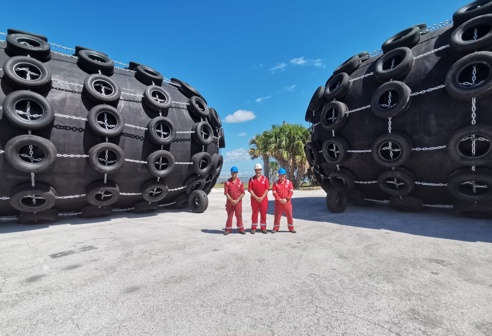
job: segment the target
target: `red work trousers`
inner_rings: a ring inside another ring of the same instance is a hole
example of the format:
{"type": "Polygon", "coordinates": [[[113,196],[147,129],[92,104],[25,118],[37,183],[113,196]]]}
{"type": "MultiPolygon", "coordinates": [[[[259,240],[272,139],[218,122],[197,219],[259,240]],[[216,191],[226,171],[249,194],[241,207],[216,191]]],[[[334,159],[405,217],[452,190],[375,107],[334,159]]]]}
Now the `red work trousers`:
{"type": "Polygon", "coordinates": [[[275,201],[274,218],[274,230],[278,231],[280,226],[280,221],[283,213],[285,212],[287,219],[288,227],[289,231],[294,230],[292,211],[292,204],[289,200],[285,205],[283,204],[279,201],[275,201]]]}
{"type": "Polygon", "coordinates": [[[225,231],[230,232],[231,232],[232,228],[233,215],[234,216],[235,214],[236,220],[236,224],[239,232],[245,231],[244,230],[244,228],[242,218],[242,202],[237,203],[239,204],[233,205],[228,202],[226,205],[227,218],[225,231]]]}
{"type": "Polygon", "coordinates": [[[260,225],[262,230],[267,228],[266,227],[266,217],[268,206],[268,199],[264,198],[262,202],[260,203],[255,200],[256,199],[251,199],[252,212],[252,216],[251,218],[252,222],[252,226],[251,228],[252,230],[256,230],[258,222],[258,214],[260,214],[260,225]]]}

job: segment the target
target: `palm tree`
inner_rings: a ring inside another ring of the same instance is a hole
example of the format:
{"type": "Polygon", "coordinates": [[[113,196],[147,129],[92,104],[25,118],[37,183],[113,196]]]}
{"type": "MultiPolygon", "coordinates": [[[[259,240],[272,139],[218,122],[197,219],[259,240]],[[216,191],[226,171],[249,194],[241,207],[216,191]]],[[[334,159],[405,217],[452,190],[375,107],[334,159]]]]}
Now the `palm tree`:
{"type": "Polygon", "coordinates": [[[261,134],[256,135],[249,140],[249,145],[254,147],[249,148],[248,152],[252,160],[261,157],[263,161],[264,172],[265,176],[269,177],[269,166],[270,156],[269,147],[268,143],[269,139],[268,131],[266,131],[261,134]]]}

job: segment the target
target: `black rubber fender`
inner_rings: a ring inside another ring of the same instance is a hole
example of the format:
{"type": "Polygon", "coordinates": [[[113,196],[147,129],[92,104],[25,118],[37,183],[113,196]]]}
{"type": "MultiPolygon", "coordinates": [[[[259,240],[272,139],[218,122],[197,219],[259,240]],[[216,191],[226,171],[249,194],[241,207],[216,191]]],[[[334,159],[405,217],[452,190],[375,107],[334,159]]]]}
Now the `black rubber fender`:
{"type": "Polygon", "coordinates": [[[218,142],[219,148],[224,148],[226,147],[225,136],[223,128],[221,127],[218,132],[218,142]]]}
{"type": "Polygon", "coordinates": [[[15,56],[29,56],[41,61],[45,61],[49,59],[51,52],[50,46],[47,41],[34,35],[30,35],[18,33],[13,34],[7,34],[6,39],[7,46],[6,50],[10,53],[15,56]]]}
{"type": "Polygon", "coordinates": [[[198,90],[189,84],[179,79],[175,78],[171,78],[170,81],[178,86],[178,90],[182,93],[188,98],[190,98],[193,96],[197,96],[201,97],[206,103],[206,101],[203,97],[198,90]]]}
{"type": "Polygon", "coordinates": [[[167,90],[162,87],[154,85],[151,85],[146,88],[143,96],[142,101],[147,107],[153,111],[158,112],[165,111],[171,107],[172,101],[171,97],[167,90]]]}
{"type": "Polygon", "coordinates": [[[104,104],[117,105],[121,95],[121,90],[117,84],[110,78],[104,75],[100,74],[93,74],[86,77],[84,81],[83,90],[83,94],[91,101],[96,104],[104,104]]]}
{"type": "Polygon", "coordinates": [[[206,152],[201,152],[194,154],[191,159],[192,163],[193,163],[192,168],[194,173],[201,176],[205,176],[208,173],[212,167],[212,158],[210,154],[206,152]]]}
{"type": "MultiPolygon", "coordinates": [[[[195,131],[192,133],[192,137],[195,142],[196,143],[200,145],[207,145],[211,144],[214,140],[213,130],[209,123],[206,121],[200,121],[194,125],[192,131],[195,131]]],[[[222,148],[224,147],[220,147],[220,139],[223,139],[223,135],[219,140],[219,147],[222,148]]]]}
{"type": "Polygon", "coordinates": [[[158,71],[148,66],[140,64],[133,62],[129,62],[129,68],[135,71],[135,78],[145,85],[150,85],[161,86],[163,82],[163,78],[162,74],[158,71]]]}
{"type": "Polygon", "coordinates": [[[462,24],[454,30],[450,38],[450,46],[454,54],[460,55],[468,54],[477,51],[486,51],[492,49],[492,14],[486,14],[467,21],[462,24]]]}
{"type": "Polygon", "coordinates": [[[351,87],[352,83],[348,74],[343,72],[332,76],[327,80],[325,87],[324,95],[326,100],[330,101],[334,99],[340,100],[345,97],[351,87]]]}
{"type": "Polygon", "coordinates": [[[85,218],[94,218],[111,216],[113,212],[113,210],[112,206],[105,206],[101,207],[92,205],[87,205],[81,209],[81,212],[80,217],[85,218]]]}
{"type": "Polygon", "coordinates": [[[416,179],[414,174],[410,171],[406,169],[400,167],[395,169],[383,171],[378,177],[378,185],[381,190],[386,193],[393,196],[402,196],[410,194],[413,190],[415,186],[416,179]]]}
{"type": "Polygon", "coordinates": [[[402,80],[408,75],[414,64],[414,56],[412,50],[406,47],[402,47],[391,50],[387,53],[382,55],[377,61],[375,65],[374,71],[374,75],[378,81],[383,83],[392,80],[402,80]]]}
{"type": "Polygon", "coordinates": [[[490,200],[492,199],[492,170],[478,166],[474,171],[469,168],[460,169],[451,174],[448,180],[448,191],[455,197],[461,200],[470,202],[490,200]]]}
{"type": "Polygon", "coordinates": [[[335,75],[344,72],[350,75],[357,69],[358,69],[362,62],[361,58],[360,58],[359,54],[358,54],[349,58],[338,67],[334,70],[333,75],[335,75]]]}
{"type": "Polygon", "coordinates": [[[340,167],[340,168],[333,171],[328,175],[328,180],[329,178],[330,183],[333,187],[342,188],[342,189],[351,190],[354,188],[355,184],[355,176],[350,170],[343,167],[340,167]]]}
{"type": "Polygon", "coordinates": [[[492,218],[492,203],[489,201],[484,201],[468,202],[460,200],[455,200],[453,204],[453,212],[458,215],[466,217],[474,218],[478,218],[485,219],[492,218]]]}
{"type": "Polygon", "coordinates": [[[411,48],[415,46],[420,40],[420,34],[421,30],[423,30],[421,26],[417,25],[406,29],[396,34],[388,39],[383,43],[381,47],[384,54],[394,49],[401,47],[406,47],[411,48]]]}
{"type": "Polygon", "coordinates": [[[304,147],[305,154],[309,164],[312,166],[317,166],[324,161],[324,156],[323,158],[321,146],[318,141],[311,141],[313,142],[308,142],[304,147]]]}
{"type": "Polygon", "coordinates": [[[120,190],[118,184],[109,180],[105,182],[103,181],[96,181],[87,186],[86,195],[87,202],[92,205],[100,207],[103,207],[111,205],[117,202],[120,197],[120,190]]]}
{"type": "Polygon", "coordinates": [[[197,118],[204,118],[208,117],[209,113],[209,109],[207,103],[199,96],[192,96],[189,100],[188,108],[190,115],[191,115],[197,118]]]}
{"type": "Polygon", "coordinates": [[[154,118],[150,120],[147,126],[147,133],[150,141],[157,145],[166,145],[171,144],[174,140],[176,136],[176,132],[175,127],[172,121],[166,117],[160,116],[154,118]]]}
{"type": "Polygon", "coordinates": [[[157,181],[154,179],[148,181],[144,183],[141,190],[143,198],[147,202],[158,202],[162,200],[168,195],[169,189],[166,183],[161,181],[157,181]]]}
{"type": "Polygon", "coordinates": [[[220,117],[218,113],[215,108],[210,107],[209,110],[209,114],[208,118],[211,126],[215,128],[219,128],[222,127],[222,122],[220,117]]]}
{"type": "Polygon", "coordinates": [[[389,206],[399,211],[404,212],[412,212],[410,213],[420,212],[424,210],[423,201],[422,199],[417,197],[408,195],[402,196],[391,196],[389,200],[389,206]]]}
{"type": "Polygon", "coordinates": [[[476,0],[462,7],[456,11],[453,15],[453,23],[454,27],[457,27],[466,21],[478,16],[486,14],[492,13],[492,0],[476,0]]]}
{"type": "Polygon", "coordinates": [[[389,134],[384,134],[377,138],[372,147],[371,154],[373,158],[380,166],[389,168],[403,165],[410,158],[412,151],[412,147],[413,145],[411,139],[406,134],[400,133],[387,133],[389,134]]]}
{"type": "Polygon", "coordinates": [[[464,56],[452,65],[446,75],[445,82],[445,88],[450,97],[458,100],[465,101],[469,100],[474,97],[478,99],[491,95],[492,89],[492,52],[486,51],[480,51],[464,56]],[[475,76],[472,73],[476,72],[475,76]],[[472,80],[475,77],[475,81],[472,80]]]}
{"type": "Polygon", "coordinates": [[[118,110],[114,107],[110,105],[104,104],[96,105],[89,111],[87,118],[89,125],[95,134],[102,137],[114,137],[118,136],[123,132],[125,125],[122,117],[118,110]]]}
{"type": "Polygon", "coordinates": [[[333,213],[341,213],[345,211],[347,206],[348,201],[348,197],[347,192],[344,188],[333,187],[328,190],[326,197],[326,205],[329,211],[333,213]]]}
{"type": "Polygon", "coordinates": [[[16,221],[20,224],[46,224],[56,222],[59,214],[59,210],[54,208],[34,213],[30,212],[19,212],[17,215],[18,220],[16,221]]]}
{"type": "Polygon", "coordinates": [[[214,177],[217,176],[219,176],[223,165],[223,156],[219,154],[215,153],[211,156],[212,167],[211,169],[213,170],[212,173],[214,177]]]}
{"type": "Polygon", "coordinates": [[[11,190],[10,205],[15,209],[22,212],[39,212],[47,210],[54,206],[56,199],[56,192],[50,185],[43,183],[37,183],[33,187],[31,183],[23,183],[18,185],[11,190]]]}
{"type": "Polygon", "coordinates": [[[323,105],[324,101],[324,93],[325,89],[322,85],[316,89],[316,90],[313,94],[313,95],[309,103],[305,116],[305,121],[310,122],[314,122],[314,114],[318,111],[320,110],[323,105]]]}
{"type": "Polygon", "coordinates": [[[202,190],[204,189],[206,185],[206,181],[203,177],[196,175],[192,175],[186,179],[184,183],[184,185],[186,188],[186,193],[189,195],[192,191],[197,190],[202,190]]]}
{"type": "Polygon", "coordinates": [[[13,138],[8,141],[5,147],[5,157],[8,163],[17,170],[28,173],[40,173],[49,169],[55,162],[57,158],[57,150],[54,144],[49,140],[39,136],[26,134],[28,135],[20,135],[13,138]]]}
{"type": "Polygon", "coordinates": [[[77,56],[78,56],[77,65],[83,70],[91,74],[102,74],[107,76],[111,76],[114,72],[114,62],[105,54],[94,50],[88,49],[83,49],[78,51],[77,56]]]}
{"type": "Polygon", "coordinates": [[[348,108],[346,104],[342,102],[338,101],[331,101],[323,107],[320,117],[321,124],[325,129],[329,131],[333,131],[341,129],[347,121],[348,117],[348,108]]]}
{"type": "Polygon", "coordinates": [[[43,63],[31,57],[21,56],[16,56],[8,59],[3,66],[4,78],[9,84],[13,88],[17,90],[24,90],[22,89],[31,90],[37,92],[45,92],[50,90],[52,83],[51,73],[43,63]]]}
{"type": "Polygon", "coordinates": [[[492,126],[477,124],[475,125],[467,126],[455,132],[451,137],[447,145],[448,152],[452,159],[461,164],[467,166],[480,166],[492,163],[492,126]]]}
{"type": "Polygon", "coordinates": [[[322,154],[326,162],[333,164],[338,164],[344,161],[348,156],[349,145],[346,139],[340,136],[334,136],[336,137],[329,138],[323,142],[322,150],[322,154]]]}
{"type": "Polygon", "coordinates": [[[8,119],[13,125],[24,129],[37,130],[48,127],[54,121],[54,112],[49,101],[43,96],[35,92],[27,90],[20,90],[12,92],[5,97],[2,106],[3,112],[8,119]]]}
{"type": "Polygon", "coordinates": [[[92,167],[97,171],[101,173],[106,174],[114,173],[121,169],[124,164],[125,156],[124,152],[121,147],[115,144],[107,142],[97,144],[91,148],[88,153],[89,156],[88,160],[92,167]]]}
{"type": "Polygon", "coordinates": [[[156,177],[162,178],[168,176],[174,170],[175,164],[175,159],[174,155],[170,152],[165,150],[157,150],[148,155],[146,160],[148,169],[151,174],[156,177]]]}
{"type": "Polygon", "coordinates": [[[405,112],[409,108],[411,101],[411,89],[404,83],[400,81],[391,81],[383,84],[376,90],[371,98],[371,110],[377,117],[382,118],[396,117],[405,112]]]}
{"type": "Polygon", "coordinates": [[[158,210],[159,206],[157,203],[155,203],[144,201],[138,201],[140,202],[136,202],[133,206],[133,212],[136,213],[140,214],[143,213],[156,212],[154,211],[158,210]]]}
{"type": "Polygon", "coordinates": [[[192,212],[197,213],[201,213],[205,211],[208,207],[208,198],[206,192],[202,190],[194,190],[189,194],[188,199],[188,206],[192,212]]]}

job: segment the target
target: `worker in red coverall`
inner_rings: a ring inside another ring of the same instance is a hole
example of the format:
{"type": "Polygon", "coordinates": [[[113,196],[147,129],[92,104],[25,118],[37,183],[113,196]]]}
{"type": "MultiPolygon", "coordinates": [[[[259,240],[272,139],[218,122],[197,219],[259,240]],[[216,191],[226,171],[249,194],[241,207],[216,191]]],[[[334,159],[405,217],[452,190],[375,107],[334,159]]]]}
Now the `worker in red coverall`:
{"type": "Polygon", "coordinates": [[[260,224],[261,232],[265,234],[267,233],[266,226],[266,216],[268,208],[268,199],[267,195],[270,187],[268,178],[262,175],[262,168],[261,164],[256,164],[254,168],[255,171],[255,175],[249,179],[248,186],[248,190],[251,195],[252,219],[251,234],[255,234],[257,229],[258,221],[258,213],[260,213],[260,224]]]}
{"type": "Polygon", "coordinates": [[[292,182],[286,179],[286,171],[284,168],[280,168],[278,172],[278,179],[273,185],[272,189],[275,200],[274,219],[274,227],[271,233],[275,233],[279,230],[280,224],[280,220],[284,211],[287,218],[288,228],[291,233],[296,233],[293,223],[292,209],[292,205],[291,200],[294,190],[292,182]]]}
{"type": "Polygon", "coordinates": [[[245,234],[244,228],[242,220],[242,199],[245,194],[244,184],[241,180],[237,178],[238,172],[238,168],[234,165],[231,169],[231,178],[226,181],[224,185],[224,193],[227,199],[226,204],[227,219],[225,228],[224,235],[228,235],[232,231],[232,226],[233,216],[235,215],[236,219],[236,223],[238,230],[239,234],[245,234]]]}

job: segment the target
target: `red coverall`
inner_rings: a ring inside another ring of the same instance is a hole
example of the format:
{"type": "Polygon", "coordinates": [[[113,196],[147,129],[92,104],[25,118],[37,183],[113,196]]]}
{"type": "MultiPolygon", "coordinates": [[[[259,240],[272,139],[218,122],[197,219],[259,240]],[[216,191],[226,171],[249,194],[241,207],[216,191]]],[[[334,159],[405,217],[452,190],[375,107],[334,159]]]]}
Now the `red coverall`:
{"type": "Polygon", "coordinates": [[[295,230],[294,229],[292,211],[292,206],[291,199],[294,190],[292,182],[286,179],[282,182],[277,180],[273,185],[272,190],[275,200],[274,219],[274,230],[278,232],[280,225],[280,220],[283,212],[285,212],[287,219],[288,227],[289,231],[295,230]],[[285,205],[280,202],[281,199],[286,199],[287,203],[285,205]]]}
{"type": "MultiPolygon", "coordinates": [[[[233,216],[236,216],[237,227],[239,232],[243,232],[244,228],[242,220],[242,200],[235,205],[230,202],[227,197],[226,206],[227,218],[225,231],[231,232],[233,216]]],[[[237,200],[241,195],[241,194],[245,194],[244,184],[239,178],[234,181],[230,177],[224,185],[224,195],[228,194],[233,200],[237,200]]]]}
{"type": "MultiPolygon", "coordinates": [[[[260,214],[260,225],[262,230],[266,230],[266,217],[268,206],[268,196],[266,195],[262,202],[258,202],[251,194],[252,218],[252,224],[251,229],[256,231],[258,222],[258,211],[260,214]]],[[[269,182],[267,178],[262,175],[258,180],[255,175],[249,179],[248,190],[253,192],[257,197],[262,197],[269,188],[269,182]]]]}

